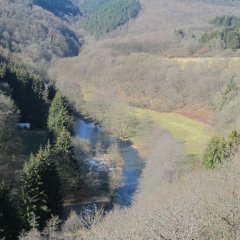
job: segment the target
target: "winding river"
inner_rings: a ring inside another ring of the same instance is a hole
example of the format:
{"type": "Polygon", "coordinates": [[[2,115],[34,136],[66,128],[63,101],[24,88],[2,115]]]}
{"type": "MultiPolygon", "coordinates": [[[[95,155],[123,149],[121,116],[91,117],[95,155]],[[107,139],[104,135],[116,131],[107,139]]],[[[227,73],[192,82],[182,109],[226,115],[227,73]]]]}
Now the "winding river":
{"type": "MultiPolygon", "coordinates": [[[[115,190],[111,199],[111,205],[115,204],[119,205],[123,207],[127,207],[131,205],[138,187],[139,179],[141,175],[144,164],[143,159],[139,155],[137,150],[133,147],[127,143],[121,142],[119,146],[120,153],[124,161],[124,166],[123,164],[121,183],[119,187],[115,190]]],[[[79,118],[77,118],[75,126],[75,134],[80,140],[88,143],[92,147],[96,146],[97,142],[102,141],[100,142],[106,146],[111,145],[114,141],[113,137],[106,134],[100,126],[96,124],[91,122],[87,122],[79,118]]],[[[95,199],[96,203],[99,199],[95,199]]],[[[90,203],[94,205],[94,202],[90,203]]]]}

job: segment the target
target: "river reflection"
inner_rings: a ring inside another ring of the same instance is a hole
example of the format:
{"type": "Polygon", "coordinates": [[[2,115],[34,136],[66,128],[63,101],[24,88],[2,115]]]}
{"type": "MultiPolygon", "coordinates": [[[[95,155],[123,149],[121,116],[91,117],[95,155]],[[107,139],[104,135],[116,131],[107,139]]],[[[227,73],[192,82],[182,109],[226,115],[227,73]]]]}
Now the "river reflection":
{"type": "MultiPolygon", "coordinates": [[[[127,143],[121,141],[119,144],[120,153],[124,161],[122,181],[121,185],[115,191],[111,200],[111,204],[117,204],[123,207],[129,206],[131,205],[138,186],[139,179],[141,175],[144,164],[143,163],[143,159],[139,156],[138,151],[127,143]]],[[[112,137],[105,133],[100,126],[91,122],[87,122],[81,119],[77,119],[75,126],[75,135],[82,141],[86,142],[94,147],[100,141],[102,145],[107,146],[111,145],[115,141],[112,137]]]]}

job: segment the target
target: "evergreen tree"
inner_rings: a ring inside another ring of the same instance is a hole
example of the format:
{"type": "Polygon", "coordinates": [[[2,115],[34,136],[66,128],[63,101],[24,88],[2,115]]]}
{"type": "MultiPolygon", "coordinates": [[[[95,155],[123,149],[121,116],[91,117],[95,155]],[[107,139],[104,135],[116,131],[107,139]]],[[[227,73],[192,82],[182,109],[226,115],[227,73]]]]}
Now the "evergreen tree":
{"type": "Polygon", "coordinates": [[[239,133],[235,130],[236,131],[232,131],[230,135],[226,138],[213,137],[210,142],[205,152],[203,159],[203,164],[208,168],[212,168],[216,166],[217,164],[221,163],[226,160],[239,149],[240,143],[240,133],[239,133]]]}
{"type": "Polygon", "coordinates": [[[208,168],[212,168],[218,164],[223,162],[223,160],[227,159],[230,155],[230,151],[228,143],[224,138],[214,137],[213,137],[210,142],[207,148],[203,158],[203,165],[208,168]]]}
{"type": "Polygon", "coordinates": [[[39,75],[33,74],[28,72],[23,68],[13,64],[0,64],[0,83],[8,83],[12,90],[11,96],[14,101],[21,112],[21,121],[33,123],[36,127],[43,127],[45,120],[44,115],[45,117],[44,110],[45,110],[44,93],[45,88],[44,83],[42,79],[39,75]]]}
{"type": "Polygon", "coordinates": [[[12,240],[17,239],[22,227],[22,223],[18,214],[17,208],[15,206],[13,202],[10,198],[9,190],[5,187],[4,183],[0,183],[0,239],[12,240]]]}
{"type": "Polygon", "coordinates": [[[69,156],[69,157],[73,157],[73,149],[71,141],[71,134],[67,131],[62,131],[59,135],[57,139],[56,145],[55,147],[57,151],[63,154],[65,154],[69,156]]]}
{"type": "Polygon", "coordinates": [[[51,81],[48,85],[48,99],[52,101],[54,98],[56,93],[56,89],[54,83],[52,82],[51,81]]]}
{"type": "Polygon", "coordinates": [[[235,153],[234,152],[238,150],[238,148],[240,145],[240,133],[238,133],[235,129],[228,137],[228,144],[231,151],[231,152],[235,153]]]}
{"type": "Polygon", "coordinates": [[[220,103],[218,107],[221,111],[223,107],[228,104],[233,100],[235,99],[238,94],[239,90],[238,84],[234,81],[234,78],[232,78],[227,84],[222,93],[222,98],[220,103]]]}
{"type": "Polygon", "coordinates": [[[69,112],[69,107],[67,101],[63,95],[59,92],[57,92],[51,104],[49,111],[48,122],[48,126],[49,130],[56,134],[60,133],[60,132],[65,130],[69,131],[71,128],[73,120],[69,112]]]}
{"type": "Polygon", "coordinates": [[[92,0],[87,4],[85,0],[82,6],[85,6],[89,14],[83,22],[83,26],[85,30],[92,34],[97,38],[107,33],[128,22],[131,18],[135,18],[138,14],[140,10],[141,6],[139,0],[110,0],[106,1],[92,0]]]}
{"type": "Polygon", "coordinates": [[[48,144],[48,146],[44,149],[40,149],[36,156],[31,156],[30,160],[26,162],[21,179],[21,184],[19,192],[20,195],[21,213],[26,224],[28,226],[32,219],[36,217],[39,229],[43,228],[47,220],[53,215],[61,216],[62,210],[62,198],[60,192],[60,180],[57,171],[55,163],[53,159],[53,155],[48,144]]]}
{"type": "Polygon", "coordinates": [[[226,42],[226,47],[232,49],[236,49],[240,48],[240,33],[236,31],[230,31],[227,35],[225,40],[226,42]]]}
{"type": "Polygon", "coordinates": [[[70,133],[66,131],[62,131],[59,135],[54,149],[55,157],[58,171],[61,181],[62,188],[62,192],[65,193],[73,191],[77,189],[79,181],[80,176],[79,175],[79,169],[78,164],[74,157],[74,153],[72,144],[71,139],[71,135],[70,133]]]}

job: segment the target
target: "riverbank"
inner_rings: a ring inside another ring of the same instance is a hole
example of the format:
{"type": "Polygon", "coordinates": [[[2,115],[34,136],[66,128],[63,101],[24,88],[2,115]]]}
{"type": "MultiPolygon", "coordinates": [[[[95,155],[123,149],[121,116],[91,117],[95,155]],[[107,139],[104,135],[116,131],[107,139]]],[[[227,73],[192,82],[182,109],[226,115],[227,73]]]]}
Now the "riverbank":
{"type": "Polygon", "coordinates": [[[130,206],[132,203],[134,195],[138,187],[138,183],[143,169],[143,160],[136,149],[126,142],[122,141],[117,141],[117,150],[116,147],[116,140],[102,129],[99,125],[82,118],[77,118],[75,126],[75,135],[81,145],[87,144],[90,149],[93,152],[80,161],[80,165],[82,177],[81,184],[81,188],[79,191],[69,195],[65,200],[65,206],[67,210],[73,210],[78,211],[85,207],[91,207],[94,205],[102,206],[109,209],[115,204],[122,206],[130,206]],[[98,149],[101,145],[101,153],[99,156],[98,149]]]}

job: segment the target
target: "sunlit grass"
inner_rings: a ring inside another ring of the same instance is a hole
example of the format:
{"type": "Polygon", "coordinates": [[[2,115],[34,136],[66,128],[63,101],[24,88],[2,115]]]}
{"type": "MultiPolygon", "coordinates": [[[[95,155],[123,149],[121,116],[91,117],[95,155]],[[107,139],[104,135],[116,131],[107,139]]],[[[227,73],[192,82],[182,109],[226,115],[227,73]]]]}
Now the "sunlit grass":
{"type": "Polygon", "coordinates": [[[183,143],[186,149],[186,153],[189,155],[194,155],[201,156],[205,146],[209,140],[211,136],[211,131],[209,127],[205,124],[197,121],[176,113],[162,113],[145,109],[136,108],[135,111],[136,117],[140,120],[147,117],[156,124],[170,132],[172,135],[174,137],[183,143]]]}
{"type": "MultiPolygon", "coordinates": [[[[139,122],[143,122],[147,120],[153,124],[155,124],[160,127],[167,130],[170,134],[182,143],[185,148],[186,154],[190,156],[192,161],[195,161],[196,159],[200,159],[204,151],[206,146],[210,139],[213,134],[213,131],[208,125],[180,114],[175,113],[171,112],[159,112],[145,109],[130,107],[131,111],[133,115],[139,122]]],[[[139,142],[140,143],[145,141],[139,138],[143,136],[137,134],[132,140],[137,146],[139,142]]],[[[84,95],[84,101],[90,101],[91,98],[90,95],[84,95]]],[[[135,129],[130,129],[134,132],[135,129]]]]}

